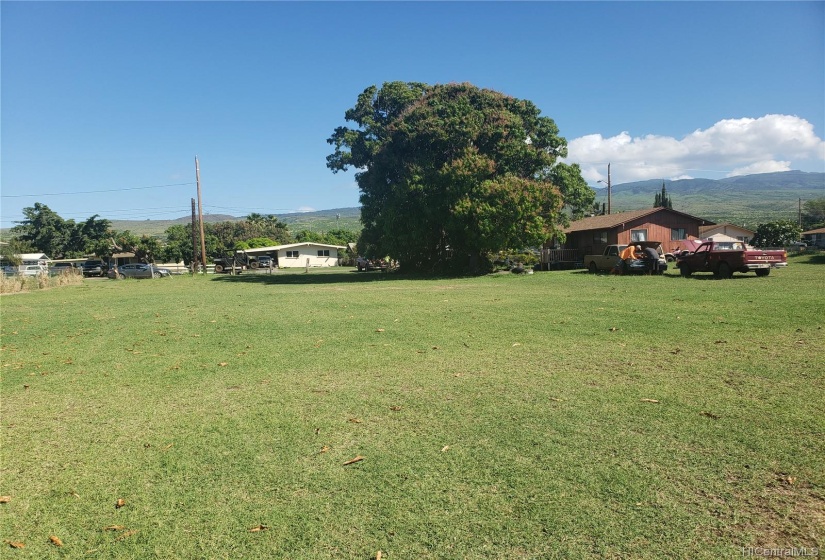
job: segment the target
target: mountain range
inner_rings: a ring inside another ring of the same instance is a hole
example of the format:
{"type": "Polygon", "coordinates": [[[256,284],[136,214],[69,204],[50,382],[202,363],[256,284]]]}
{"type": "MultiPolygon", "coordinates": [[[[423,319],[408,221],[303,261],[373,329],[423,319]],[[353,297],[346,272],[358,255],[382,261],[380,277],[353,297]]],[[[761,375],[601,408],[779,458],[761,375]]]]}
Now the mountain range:
{"type": "MultiPolygon", "coordinates": [[[[728,222],[755,229],[758,224],[778,220],[796,220],[800,207],[806,200],[825,197],[825,173],[794,171],[739,176],[716,180],[708,179],[651,180],[611,185],[611,212],[618,212],[652,207],[655,195],[661,192],[663,182],[674,209],[719,223],[728,222]]],[[[355,231],[360,229],[360,207],[349,207],[301,213],[277,214],[278,219],[287,224],[292,231],[307,229],[315,231],[329,231],[335,229],[355,231]]],[[[136,234],[161,235],[171,225],[190,222],[191,216],[185,216],[175,220],[111,221],[116,230],[129,230],[136,234]]],[[[203,220],[211,222],[240,220],[244,218],[221,214],[206,214],[203,220]]],[[[607,204],[607,188],[596,189],[596,201],[607,204]]]]}

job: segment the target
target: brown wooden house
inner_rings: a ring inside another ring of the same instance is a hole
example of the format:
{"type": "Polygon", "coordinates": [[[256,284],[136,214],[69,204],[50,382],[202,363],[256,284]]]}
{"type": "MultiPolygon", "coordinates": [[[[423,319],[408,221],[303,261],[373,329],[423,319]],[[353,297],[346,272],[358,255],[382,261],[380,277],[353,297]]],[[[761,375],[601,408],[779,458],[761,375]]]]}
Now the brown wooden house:
{"type": "Polygon", "coordinates": [[[713,225],[713,222],[671,209],[658,207],[619,213],[589,217],[573,222],[565,230],[566,240],[562,247],[567,250],[575,250],[580,255],[603,253],[605,246],[612,244],[629,244],[635,241],[661,241],[663,253],[671,253],[680,248],[680,241],[699,238],[700,226],[713,225]]]}

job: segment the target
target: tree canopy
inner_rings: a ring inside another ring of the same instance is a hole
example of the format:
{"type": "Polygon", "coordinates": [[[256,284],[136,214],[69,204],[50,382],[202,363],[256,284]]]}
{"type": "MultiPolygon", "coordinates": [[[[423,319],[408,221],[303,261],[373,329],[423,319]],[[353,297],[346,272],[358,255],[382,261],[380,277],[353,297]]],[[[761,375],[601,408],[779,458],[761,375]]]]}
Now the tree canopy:
{"type": "Polygon", "coordinates": [[[327,159],[327,166],[334,172],[356,166],[360,191],[362,231],[358,249],[374,256],[389,256],[400,261],[404,268],[430,270],[449,268],[478,270],[490,255],[502,250],[540,245],[555,234],[567,219],[561,208],[567,203],[575,216],[592,206],[594,194],[582,179],[579,166],[556,163],[567,154],[567,145],[553,120],[542,116],[534,103],[468,84],[428,85],[417,83],[391,82],[378,89],[372,86],[359,95],[356,106],[346,112],[346,119],[358,123],[360,130],[338,127],[328,141],[336,150],[327,159]]]}
{"type": "Polygon", "coordinates": [[[73,220],[65,220],[43,203],[36,203],[31,207],[23,208],[24,219],[11,229],[11,233],[15,235],[20,241],[46,254],[53,259],[81,257],[88,253],[93,252],[96,245],[106,238],[111,224],[107,219],[100,219],[95,215],[78,224],[73,220]]]}
{"type": "Polygon", "coordinates": [[[785,220],[761,224],[757,227],[756,232],[751,242],[753,246],[762,248],[767,247],[780,247],[787,246],[800,240],[802,229],[796,222],[785,220]]]}
{"type": "Polygon", "coordinates": [[[672,209],[672,201],[670,197],[667,193],[665,184],[663,181],[662,186],[661,193],[656,193],[654,201],[654,207],[660,207],[665,208],[672,209]]]}
{"type": "Polygon", "coordinates": [[[805,230],[815,229],[825,227],[825,197],[822,197],[808,200],[802,205],[802,223],[805,230]]]}

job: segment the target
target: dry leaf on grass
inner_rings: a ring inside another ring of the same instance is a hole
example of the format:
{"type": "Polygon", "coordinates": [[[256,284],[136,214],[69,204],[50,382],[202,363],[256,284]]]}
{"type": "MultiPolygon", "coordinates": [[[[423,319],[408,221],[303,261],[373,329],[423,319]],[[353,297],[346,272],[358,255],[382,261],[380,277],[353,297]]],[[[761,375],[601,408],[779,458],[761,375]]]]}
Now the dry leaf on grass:
{"type": "Polygon", "coordinates": [[[391,405],[390,410],[395,411],[399,411],[403,408],[400,406],[392,406],[391,405]]]}
{"type": "Polygon", "coordinates": [[[131,530],[125,532],[114,540],[119,541],[131,536],[137,534],[138,530],[131,530]]]}
{"type": "Polygon", "coordinates": [[[115,507],[118,509],[124,507],[126,504],[125,500],[123,498],[119,498],[116,502],[115,507]]]}
{"type": "Polygon", "coordinates": [[[556,402],[562,402],[563,400],[564,399],[554,397],[550,397],[550,400],[556,402]]]}
{"type": "Polygon", "coordinates": [[[353,423],[362,423],[362,420],[361,420],[357,418],[352,418],[348,419],[348,422],[353,423]]]}
{"type": "Polygon", "coordinates": [[[343,466],[346,466],[355,463],[359,462],[365,459],[365,457],[359,455],[343,463],[343,466]]]}
{"type": "Polygon", "coordinates": [[[109,525],[111,526],[104,527],[103,530],[106,531],[120,531],[125,529],[125,526],[119,525],[109,525]]]}
{"type": "Polygon", "coordinates": [[[450,446],[449,445],[445,445],[441,450],[441,452],[445,452],[449,450],[450,448],[450,446]]]}
{"type": "Polygon", "coordinates": [[[320,449],[319,453],[325,453],[329,451],[330,449],[330,447],[326,445],[325,445],[320,449]]]}
{"type": "Polygon", "coordinates": [[[641,400],[641,402],[654,403],[658,403],[661,401],[654,399],[644,398],[639,400],[641,400]]]}
{"type": "Polygon", "coordinates": [[[10,496],[0,496],[0,503],[6,503],[10,502],[11,498],[10,496]]]}
{"type": "Polygon", "coordinates": [[[249,532],[260,532],[268,530],[267,526],[261,524],[261,525],[256,526],[249,529],[249,532]]]}
{"type": "Polygon", "coordinates": [[[375,560],[382,560],[382,553],[380,550],[376,552],[375,560]]]}
{"type": "Polygon", "coordinates": [[[229,364],[226,362],[219,362],[217,365],[221,367],[227,366],[229,364]]]}
{"type": "Polygon", "coordinates": [[[8,544],[11,548],[25,548],[25,543],[17,541],[5,540],[4,542],[8,544]]]}
{"type": "Polygon", "coordinates": [[[49,537],[50,542],[56,546],[58,547],[62,547],[63,543],[61,539],[56,536],[53,535],[49,537]]]}
{"type": "Polygon", "coordinates": [[[715,420],[719,419],[720,417],[717,415],[707,411],[702,411],[700,414],[703,416],[705,416],[715,420]]]}
{"type": "Polygon", "coordinates": [[[375,332],[380,332],[378,333],[385,332],[385,329],[381,328],[377,328],[375,332]]]}

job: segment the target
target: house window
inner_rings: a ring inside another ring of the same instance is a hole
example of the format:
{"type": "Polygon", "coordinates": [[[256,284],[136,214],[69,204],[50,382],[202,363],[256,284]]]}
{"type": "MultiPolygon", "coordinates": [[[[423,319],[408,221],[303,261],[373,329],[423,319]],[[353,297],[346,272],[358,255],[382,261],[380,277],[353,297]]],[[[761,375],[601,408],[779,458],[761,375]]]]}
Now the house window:
{"type": "Polygon", "coordinates": [[[647,241],[647,229],[637,229],[635,230],[631,230],[631,242],[642,242],[647,241]]]}
{"type": "Polygon", "coordinates": [[[288,251],[290,250],[286,251],[286,257],[289,258],[298,258],[299,256],[299,251],[288,251]]]}
{"type": "Polygon", "coordinates": [[[329,250],[318,250],[317,252],[317,256],[320,257],[328,257],[331,255],[330,254],[329,250]]]}
{"type": "Polygon", "coordinates": [[[671,240],[682,240],[686,239],[686,228],[671,228],[671,240]]]}
{"type": "Polygon", "coordinates": [[[593,233],[593,244],[607,244],[608,240],[608,231],[597,231],[593,233]]]}

